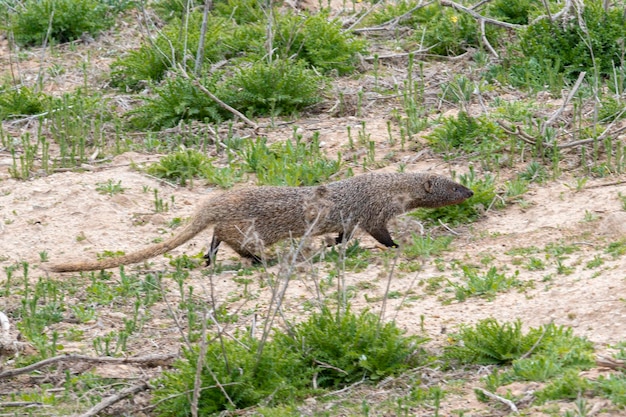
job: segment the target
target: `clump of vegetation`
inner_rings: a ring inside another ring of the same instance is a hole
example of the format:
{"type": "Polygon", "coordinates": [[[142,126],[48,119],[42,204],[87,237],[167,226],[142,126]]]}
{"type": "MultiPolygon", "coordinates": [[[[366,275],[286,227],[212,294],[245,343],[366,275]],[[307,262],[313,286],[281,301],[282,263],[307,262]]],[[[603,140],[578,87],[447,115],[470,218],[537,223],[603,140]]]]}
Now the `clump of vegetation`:
{"type": "Polygon", "coordinates": [[[0,120],[15,117],[42,113],[46,107],[48,101],[50,101],[46,95],[32,88],[26,86],[14,87],[5,85],[0,88],[0,120]]]}
{"type": "Polygon", "coordinates": [[[290,401],[302,396],[308,390],[308,383],[312,377],[311,370],[301,361],[296,353],[275,342],[267,342],[260,353],[258,340],[245,336],[240,336],[235,339],[226,338],[208,341],[206,355],[200,359],[198,347],[183,350],[183,358],[176,361],[173,371],[167,371],[157,380],[153,398],[157,407],[158,414],[162,416],[189,416],[198,365],[202,367],[199,384],[198,415],[210,415],[231,408],[244,408],[255,405],[261,401],[270,399],[270,405],[290,401]]]}
{"type": "Polygon", "coordinates": [[[344,247],[340,245],[334,245],[327,251],[314,257],[314,261],[317,262],[322,260],[332,264],[337,265],[337,267],[346,271],[357,272],[361,272],[369,265],[370,261],[371,253],[368,249],[364,248],[360,245],[359,241],[355,239],[352,243],[347,243],[344,247]]]}
{"type": "MultiPolygon", "coordinates": [[[[162,84],[154,88],[155,96],[141,97],[144,103],[130,112],[131,122],[133,126],[139,129],[160,129],[173,127],[183,120],[198,120],[210,123],[216,123],[226,119],[232,115],[226,112],[213,100],[195,86],[191,80],[179,77],[169,78],[162,84]]],[[[202,84],[210,90],[215,90],[215,81],[211,79],[203,79],[202,84]]]]}
{"type": "Polygon", "coordinates": [[[479,321],[475,326],[462,326],[459,332],[452,336],[452,343],[445,348],[444,354],[446,358],[466,364],[497,364],[502,365],[509,364],[518,365],[518,369],[522,369],[524,362],[531,360],[536,361],[541,357],[546,357],[558,362],[561,367],[575,367],[583,369],[593,366],[595,362],[593,356],[593,344],[585,338],[574,336],[571,329],[557,326],[551,323],[537,328],[531,328],[526,334],[522,330],[522,321],[500,323],[492,318],[479,321]]]}
{"type": "MultiPolygon", "coordinates": [[[[158,32],[154,40],[141,46],[138,50],[132,51],[116,60],[111,66],[111,77],[112,85],[136,91],[153,82],[161,81],[168,70],[176,70],[179,64],[185,68],[194,68],[200,40],[202,21],[202,12],[191,12],[186,20],[174,19],[158,32]]],[[[237,51],[231,51],[228,45],[234,31],[233,23],[224,18],[210,15],[207,24],[208,30],[205,35],[202,65],[210,64],[232,56],[237,51]]]]}
{"type": "Polygon", "coordinates": [[[612,74],[614,66],[623,61],[624,46],[622,40],[622,35],[626,30],[626,20],[622,11],[616,7],[605,10],[602,3],[586,1],[579,18],[553,21],[547,18],[541,19],[528,26],[521,34],[517,46],[521,55],[512,58],[512,65],[519,74],[527,73],[527,76],[512,78],[517,85],[543,89],[545,81],[550,74],[563,74],[566,79],[575,79],[581,71],[607,76],[612,74]]]}
{"type": "Polygon", "coordinates": [[[260,61],[249,67],[240,68],[236,74],[225,81],[219,95],[225,102],[249,115],[267,115],[292,114],[296,111],[316,103],[320,100],[320,96],[323,79],[306,67],[304,61],[297,61],[278,59],[272,62],[260,61]]]}
{"type": "Polygon", "coordinates": [[[193,149],[182,149],[164,157],[157,163],[148,167],[147,171],[151,174],[161,178],[165,178],[185,185],[186,181],[196,178],[203,178],[214,184],[227,187],[232,186],[233,182],[242,180],[244,173],[256,174],[258,185],[282,185],[297,186],[312,185],[325,182],[341,168],[341,159],[339,155],[336,160],[326,157],[322,152],[319,145],[319,138],[316,134],[309,143],[303,142],[301,136],[296,135],[294,139],[268,146],[266,137],[247,140],[239,149],[231,149],[232,154],[229,160],[228,166],[221,168],[214,165],[213,160],[201,152],[193,149]]]}
{"type": "Polygon", "coordinates": [[[393,322],[382,323],[378,315],[365,311],[358,314],[352,312],[348,306],[344,311],[323,306],[320,312],[313,314],[308,320],[297,325],[292,330],[292,336],[283,335],[281,338],[284,343],[299,354],[303,362],[309,364],[316,372],[318,387],[336,388],[366,378],[376,381],[398,373],[415,365],[419,357],[419,347],[426,339],[415,336],[404,336],[402,331],[393,322]]]}
{"type": "Polygon", "coordinates": [[[268,146],[266,138],[259,138],[255,141],[250,141],[242,150],[241,154],[245,165],[244,168],[249,172],[256,173],[259,185],[284,185],[295,186],[312,185],[325,182],[341,168],[341,159],[340,155],[335,159],[330,159],[321,151],[318,135],[314,135],[310,142],[303,142],[301,136],[296,135],[294,139],[281,143],[277,143],[268,146]]]}
{"type": "Polygon", "coordinates": [[[158,177],[179,182],[184,187],[187,181],[200,176],[208,169],[211,164],[211,160],[203,153],[193,149],[182,149],[177,152],[164,156],[159,162],[148,167],[147,172],[158,177]]]}
{"type": "Polygon", "coordinates": [[[202,6],[205,2],[201,0],[194,0],[190,1],[186,0],[156,0],[153,4],[153,9],[159,16],[165,20],[170,20],[174,18],[182,19],[187,11],[188,6],[192,10],[202,6]]]}
{"type": "Polygon", "coordinates": [[[445,347],[445,357],[466,364],[509,364],[514,360],[520,358],[530,350],[537,341],[541,334],[536,331],[525,335],[522,331],[522,323],[518,320],[512,323],[507,323],[500,324],[496,319],[486,319],[477,323],[475,327],[462,326],[459,332],[452,336],[451,344],[445,347]]]}
{"type": "MultiPolygon", "coordinates": [[[[294,52],[300,58],[308,62],[311,66],[324,72],[336,71],[340,76],[354,71],[358,55],[365,52],[365,41],[355,37],[348,32],[342,30],[342,25],[339,19],[329,20],[328,12],[322,12],[307,17],[303,23],[302,28],[301,40],[297,39],[291,43],[290,53],[284,56],[291,56],[294,52]]],[[[292,37],[285,37],[284,41],[291,40],[292,37]]]]}
{"type": "Polygon", "coordinates": [[[204,357],[199,358],[199,348],[185,349],[183,357],[176,362],[174,371],[166,371],[155,383],[154,401],[160,415],[188,415],[198,367],[201,366],[198,406],[198,415],[207,415],[231,408],[243,408],[257,404],[261,401],[269,401],[268,405],[287,403],[313,391],[313,377],[320,388],[336,388],[364,378],[378,380],[406,369],[416,363],[415,353],[424,339],[403,336],[402,331],[392,323],[382,324],[377,315],[367,312],[356,314],[349,309],[333,311],[324,306],[321,311],[302,323],[295,325],[289,333],[275,333],[274,338],[263,343],[247,336],[209,341],[204,357]]]}
{"type": "Polygon", "coordinates": [[[42,45],[48,35],[48,31],[50,27],[49,42],[54,41],[60,43],[68,42],[78,39],[85,33],[94,36],[113,25],[113,14],[114,10],[109,6],[109,2],[101,0],[26,0],[13,10],[16,12],[10,15],[10,29],[13,33],[15,41],[22,46],[42,45]]]}
{"type": "Polygon", "coordinates": [[[427,138],[429,143],[435,151],[445,153],[452,156],[459,152],[470,153],[478,151],[482,154],[487,153],[491,153],[502,148],[506,142],[502,140],[504,137],[504,132],[493,122],[484,117],[472,117],[466,111],[462,111],[455,117],[445,118],[441,126],[437,127],[427,138]]]}
{"type": "Polygon", "coordinates": [[[503,21],[514,24],[525,25],[529,23],[529,18],[532,14],[536,14],[543,5],[540,0],[517,0],[513,1],[509,0],[497,0],[490,3],[488,9],[490,16],[503,21]]]}
{"type": "MultiPolygon", "coordinates": [[[[306,16],[278,13],[274,15],[274,35],[271,40],[272,52],[268,60],[265,15],[259,5],[248,0],[232,0],[227,2],[219,2],[209,16],[202,55],[201,68],[207,70],[207,66],[222,60],[237,57],[229,67],[235,68],[236,73],[227,87],[251,89],[249,94],[239,94],[226,90],[235,107],[250,107],[264,115],[272,108],[280,109],[284,105],[283,101],[290,100],[298,107],[297,99],[301,94],[304,104],[313,97],[306,89],[320,81],[310,69],[314,68],[324,73],[335,71],[341,75],[354,71],[358,54],[364,52],[365,42],[342,30],[340,22],[329,18],[327,13],[306,16]]],[[[167,70],[181,65],[185,68],[195,68],[198,52],[203,14],[194,8],[184,20],[179,17],[172,18],[164,28],[160,30],[154,40],[118,59],[113,63],[111,77],[113,85],[136,91],[151,83],[162,80],[167,70]]],[[[292,109],[282,109],[288,113],[292,109]]],[[[229,102],[228,96],[223,100],[229,102]]]]}

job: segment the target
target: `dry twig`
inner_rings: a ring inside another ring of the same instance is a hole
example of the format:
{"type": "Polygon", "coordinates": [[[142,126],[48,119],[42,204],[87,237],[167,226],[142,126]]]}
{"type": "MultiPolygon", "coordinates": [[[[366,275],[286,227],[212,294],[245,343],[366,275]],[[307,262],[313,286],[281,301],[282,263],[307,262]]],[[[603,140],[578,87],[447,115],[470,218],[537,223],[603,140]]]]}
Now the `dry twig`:
{"type": "Polygon", "coordinates": [[[479,22],[481,31],[481,38],[485,46],[490,52],[493,55],[497,58],[499,57],[497,53],[487,39],[485,29],[485,23],[489,23],[495,25],[504,27],[510,29],[515,29],[522,28],[522,25],[508,23],[496,20],[482,15],[473,10],[473,8],[469,8],[449,0],[440,0],[440,4],[443,6],[451,7],[461,12],[469,14],[471,16],[479,22]]]}
{"type": "Polygon", "coordinates": [[[519,414],[519,409],[518,411],[517,407],[513,401],[507,399],[490,392],[484,389],[480,388],[475,389],[481,392],[486,396],[490,398],[501,402],[509,407],[514,414],[519,414]]]}
{"type": "Polygon", "coordinates": [[[94,357],[83,355],[77,355],[73,354],[65,355],[61,355],[43,360],[25,367],[5,371],[0,373],[0,379],[8,378],[34,371],[50,365],[66,362],[110,363],[117,364],[134,364],[146,366],[157,366],[167,364],[178,356],[177,352],[172,354],[158,355],[149,355],[137,357],[118,358],[108,357],[94,357]]]}
{"type": "Polygon", "coordinates": [[[600,367],[604,367],[620,371],[626,371],[626,362],[610,357],[603,356],[599,354],[596,359],[596,364],[600,367]]]}
{"type": "Polygon", "coordinates": [[[251,127],[256,130],[259,126],[255,123],[249,119],[242,113],[237,110],[221,100],[200,83],[198,79],[189,75],[181,65],[178,66],[182,76],[187,79],[191,80],[194,85],[213,100],[221,107],[238,117],[251,127]]]}
{"type": "Polygon", "coordinates": [[[102,411],[112,405],[120,401],[129,396],[148,389],[151,387],[147,382],[142,382],[142,383],[126,388],[115,394],[111,396],[106,398],[84,413],[79,415],[79,417],[91,417],[95,416],[102,411]]]}

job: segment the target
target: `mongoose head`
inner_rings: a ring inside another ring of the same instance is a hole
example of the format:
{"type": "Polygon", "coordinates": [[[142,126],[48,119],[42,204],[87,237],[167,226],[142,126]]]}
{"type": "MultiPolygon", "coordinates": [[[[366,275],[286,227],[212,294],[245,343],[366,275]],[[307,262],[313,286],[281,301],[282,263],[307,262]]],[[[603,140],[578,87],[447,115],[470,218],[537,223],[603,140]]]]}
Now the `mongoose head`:
{"type": "Polygon", "coordinates": [[[468,188],[445,177],[437,175],[429,175],[426,180],[418,181],[417,188],[414,197],[418,207],[434,208],[439,207],[456,204],[460,203],[473,196],[473,191],[468,188]]]}

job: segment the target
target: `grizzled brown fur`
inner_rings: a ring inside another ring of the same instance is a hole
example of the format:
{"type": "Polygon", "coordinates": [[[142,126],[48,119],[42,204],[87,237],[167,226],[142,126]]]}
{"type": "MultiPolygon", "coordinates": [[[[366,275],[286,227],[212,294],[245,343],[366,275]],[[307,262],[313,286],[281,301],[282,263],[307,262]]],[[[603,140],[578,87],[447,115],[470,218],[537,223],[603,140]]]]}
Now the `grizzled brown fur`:
{"type": "Polygon", "coordinates": [[[215,257],[219,244],[225,242],[242,256],[258,261],[258,255],[264,246],[268,246],[286,238],[337,233],[336,243],[351,237],[356,227],[360,227],[382,244],[389,247],[397,247],[387,228],[388,221],[398,215],[419,207],[432,208],[460,203],[473,195],[471,190],[442,176],[422,173],[373,173],[342,180],[324,185],[309,187],[254,187],[235,190],[210,198],[204,201],[181,232],[165,241],[124,256],[96,261],[80,261],[50,265],[46,269],[57,272],[83,271],[105,269],[139,262],[167,252],[186,242],[209,226],[214,224],[214,234],[210,249],[206,256],[208,264],[215,257]]]}

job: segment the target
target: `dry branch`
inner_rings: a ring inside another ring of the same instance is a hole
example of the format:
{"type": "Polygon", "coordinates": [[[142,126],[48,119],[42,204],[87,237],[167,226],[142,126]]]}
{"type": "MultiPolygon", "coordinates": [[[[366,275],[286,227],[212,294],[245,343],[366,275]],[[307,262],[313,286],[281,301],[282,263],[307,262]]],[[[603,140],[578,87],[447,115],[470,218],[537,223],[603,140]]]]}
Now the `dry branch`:
{"type": "Polygon", "coordinates": [[[102,411],[112,405],[120,401],[129,396],[148,389],[151,387],[147,382],[142,382],[142,383],[126,388],[115,394],[105,399],[84,413],[79,415],[79,417],[91,417],[95,416],[102,411]]]}
{"type": "Polygon", "coordinates": [[[432,0],[425,3],[421,3],[412,8],[404,14],[395,17],[375,27],[363,28],[354,28],[354,23],[349,29],[356,33],[364,32],[377,31],[383,31],[394,30],[400,22],[409,18],[412,14],[418,10],[430,5],[434,3],[434,0],[432,0]]]}
{"type": "Polygon", "coordinates": [[[548,7],[547,3],[544,2],[544,7],[546,7],[546,10],[547,14],[545,15],[540,16],[534,19],[531,23],[531,25],[536,23],[541,20],[544,19],[548,18],[549,20],[554,21],[560,18],[566,14],[568,12],[572,5],[572,1],[570,0],[566,0],[565,2],[565,6],[558,12],[554,14],[551,14],[548,7]]]}
{"type": "Polygon", "coordinates": [[[478,20],[482,20],[488,23],[495,25],[500,26],[511,29],[518,29],[524,27],[523,25],[514,24],[500,21],[490,18],[483,16],[471,9],[449,0],[440,0],[440,4],[443,6],[451,7],[457,10],[471,15],[474,19],[478,20]]]}
{"type": "Polygon", "coordinates": [[[543,123],[540,129],[542,136],[546,134],[547,128],[561,115],[565,108],[573,98],[576,93],[580,87],[585,76],[587,72],[582,71],[579,75],[577,80],[567,97],[559,109],[557,109],[549,119],[543,123]]]}
{"type": "Polygon", "coordinates": [[[478,390],[484,394],[486,396],[490,398],[498,401],[501,402],[509,407],[511,411],[515,413],[515,414],[519,414],[519,410],[518,410],[516,405],[512,401],[497,395],[481,388],[476,388],[476,390],[478,390]]]}
{"type": "Polygon", "coordinates": [[[486,37],[485,23],[489,23],[495,25],[511,29],[515,29],[523,27],[523,26],[500,21],[486,17],[476,12],[472,8],[468,8],[452,1],[448,0],[440,0],[440,4],[443,6],[451,7],[461,12],[468,14],[478,21],[479,23],[481,34],[481,40],[492,55],[498,58],[499,56],[486,37]]]}
{"type": "Polygon", "coordinates": [[[0,379],[8,378],[34,371],[50,365],[66,362],[108,363],[119,364],[134,364],[146,366],[158,366],[167,364],[178,356],[178,354],[150,355],[135,357],[122,358],[102,357],[94,357],[83,355],[68,354],[70,355],[61,355],[43,360],[25,367],[5,371],[0,373],[0,379]]]}
{"type": "Polygon", "coordinates": [[[236,116],[240,118],[247,124],[256,130],[259,126],[255,123],[249,119],[242,113],[232,107],[221,100],[207,89],[206,87],[201,84],[197,78],[189,76],[189,75],[182,66],[179,65],[179,69],[182,76],[187,79],[191,80],[194,85],[213,100],[221,107],[230,112],[236,116]]]}
{"type": "Polygon", "coordinates": [[[599,355],[596,359],[596,364],[600,367],[604,367],[620,371],[626,371],[626,362],[609,357],[599,355]]]}
{"type": "Polygon", "coordinates": [[[28,401],[15,401],[13,402],[8,402],[0,403],[0,407],[25,407],[29,408],[34,407],[43,407],[47,406],[40,402],[28,401]]]}

